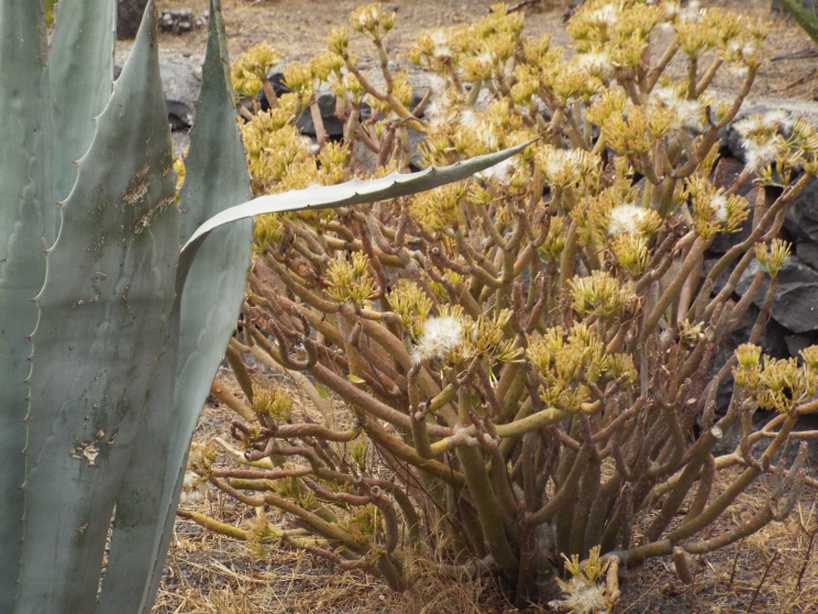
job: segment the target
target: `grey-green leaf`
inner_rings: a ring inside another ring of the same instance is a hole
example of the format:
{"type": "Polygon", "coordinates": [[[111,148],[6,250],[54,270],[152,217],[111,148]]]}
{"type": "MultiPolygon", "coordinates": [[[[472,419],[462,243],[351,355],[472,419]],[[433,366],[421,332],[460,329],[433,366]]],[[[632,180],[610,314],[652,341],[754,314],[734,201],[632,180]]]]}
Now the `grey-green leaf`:
{"type": "MultiPolygon", "coordinates": [[[[67,200],[58,240],[48,254],[46,282],[37,300],[41,312],[35,333],[27,459],[30,467],[25,485],[26,509],[18,614],[94,613],[106,540],[115,507],[128,507],[117,497],[143,423],[168,410],[172,401],[176,353],[173,307],[178,228],[171,146],[159,73],[155,9],[150,1],[142,28],[110,101],[101,116],[91,148],[80,161],[76,185],[67,200]]],[[[116,524],[127,521],[116,514],[116,524]]],[[[122,596],[123,607],[130,596],[122,596]]]]}
{"type": "Polygon", "coordinates": [[[0,0],[0,168],[0,317],[0,612],[11,612],[16,592],[20,552],[23,511],[22,487],[25,471],[25,416],[27,407],[28,387],[25,381],[29,371],[30,342],[28,337],[37,322],[33,299],[41,287],[45,273],[44,240],[53,240],[57,217],[53,191],[49,180],[48,79],[46,63],[44,18],[40,1],[0,0]]]}
{"type": "MultiPolygon", "coordinates": [[[[115,529],[114,539],[120,538],[128,547],[120,547],[121,558],[112,556],[102,598],[102,612],[116,614],[120,595],[132,595],[142,603],[140,611],[148,611],[158,585],[174,521],[180,477],[183,472],[191,436],[234,327],[243,296],[252,240],[252,223],[246,221],[218,230],[211,241],[199,251],[187,278],[182,298],[179,355],[173,411],[147,424],[127,479],[128,488],[150,492],[151,496],[128,499],[142,509],[129,511],[128,516],[141,518],[142,524],[115,529]],[[163,471],[157,471],[156,464],[164,463],[163,471]]],[[[250,179],[246,168],[245,155],[235,117],[228,61],[219,2],[211,0],[209,41],[203,72],[203,84],[191,138],[190,154],[186,162],[186,180],[181,195],[181,242],[185,241],[199,225],[220,211],[250,199],[250,179]]]]}
{"type": "Polygon", "coordinates": [[[111,95],[113,75],[113,51],[114,43],[113,28],[115,0],[60,0],[57,9],[57,19],[49,59],[49,73],[51,85],[54,128],[54,179],[57,198],[64,199],[69,193],[76,179],[76,161],[88,150],[95,131],[95,118],[103,110],[111,95]]]}
{"type": "Polygon", "coordinates": [[[381,178],[366,180],[357,179],[334,185],[325,186],[319,185],[289,192],[265,195],[217,214],[198,227],[183,246],[178,271],[177,286],[181,287],[197,251],[211,232],[227,224],[259,215],[316,208],[335,208],[384,200],[421,192],[460,180],[500,163],[518,153],[531,143],[526,143],[494,153],[479,156],[444,167],[437,168],[433,167],[414,173],[393,173],[381,178]]]}

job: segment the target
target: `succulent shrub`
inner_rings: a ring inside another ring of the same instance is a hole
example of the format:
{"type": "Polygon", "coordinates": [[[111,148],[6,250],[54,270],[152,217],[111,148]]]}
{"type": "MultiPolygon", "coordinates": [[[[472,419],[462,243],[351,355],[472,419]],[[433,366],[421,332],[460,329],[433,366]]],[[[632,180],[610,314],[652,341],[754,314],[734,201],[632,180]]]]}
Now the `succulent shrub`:
{"type": "MultiPolygon", "coordinates": [[[[250,104],[242,130],[255,190],[287,189],[418,164],[440,164],[537,139],[535,145],[468,182],[386,202],[364,212],[350,208],[260,218],[255,229],[255,253],[240,335],[231,341],[229,354],[243,397],[219,383],[213,393],[237,413],[229,442],[221,438],[193,452],[186,492],[198,496],[212,486],[255,510],[253,525],[230,527],[187,507],[180,514],[246,541],[261,551],[277,541],[307,549],[340,565],[382,575],[397,590],[431,569],[448,574],[498,573],[520,597],[535,595],[565,564],[564,609],[607,608],[617,599],[617,570],[655,556],[671,556],[682,576],[688,560],[739,540],[789,513],[803,484],[816,485],[802,470],[803,453],[787,468],[780,452],[802,436],[792,430],[799,416],[818,410],[818,346],[785,361],[763,356],[759,345],[779,272],[790,248],[778,235],[788,206],[818,170],[818,131],[806,121],[777,112],[736,121],[748,164],[725,181],[719,137],[735,120],[764,59],[765,23],[724,10],[665,2],[588,0],[567,23],[573,50],[524,34],[524,15],[497,4],[482,20],[421,35],[408,57],[426,73],[415,97],[407,73],[390,60],[385,41],[396,17],[377,3],[355,10],[349,26],[371,42],[381,74],[363,73],[349,28],[334,29],[325,54],[285,69],[288,94],[268,97],[269,110],[250,104]],[[293,123],[328,88],[337,95],[336,114],[345,124],[343,139],[305,142],[293,123]],[[773,495],[734,527],[715,524],[748,488],[758,481],[771,483],[773,495]],[[733,355],[718,353],[758,295],[765,297],[749,338],[733,355]],[[709,93],[719,72],[732,71],[740,84],[733,94],[709,93]],[[732,299],[738,278],[754,263],[760,264],[744,299],[732,299]],[[703,264],[708,245],[726,236],[731,246],[715,263],[703,264]],[[737,430],[736,450],[718,454],[717,444],[737,430]],[[756,411],[774,412],[761,431],[750,428],[756,411]],[[716,406],[721,384],[734,384],[727,407],[716,406]],[[286,399],[297,388],[300,404],[286,399]]],[[[274,54],[259,47],[232,72],[255,95],[262,86],[247,68],[274,54]]]]}
{"type": "Polygon", "coordinates": [[[0,106],[5,118],[0,131],[0,401],[0,611],[23,614],[66,612],[149,612],[168,547],[190,436],[238,317],[251,252],[253,215],[279,210],[345,205],[416,192],[467,176],[511,155],[509,151],[446,168],[303,190],[250,201],[250,178],[238,129],[218,0],[211,0],[211,21],[202,92],[181,192],[177,192],[173,153],[159,72],[155,3],[148,2],[140,33],[118,80],[113,84],[113,0],[61,0],[49,51],[43,1],[1,0],[0,5],[0,106]]]}

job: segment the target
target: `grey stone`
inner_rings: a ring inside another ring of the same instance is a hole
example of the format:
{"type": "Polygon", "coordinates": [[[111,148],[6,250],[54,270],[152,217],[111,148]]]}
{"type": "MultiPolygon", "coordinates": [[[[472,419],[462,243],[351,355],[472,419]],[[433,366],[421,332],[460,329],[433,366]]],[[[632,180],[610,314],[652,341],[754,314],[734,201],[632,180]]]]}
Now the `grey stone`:
{"type": "MultiPolygon", "coordinates": [[[[818,272],[800,261],[797,256],[791,256],[780,271],[772,305],[772,318],[792,333],[803,333],[818,330],[818,272]]],[[[747,292],[754,274],[760,270],[758,262],[754,260],[743,274],[736,288],[738,294],[743,295],[747,292]]],[[[761,287],[751,301],[759,307],[764,301],[764,296],[769,285],[769,278],[766,275],[761,287]]]]}
{"type": "Polygon", "coordinates": [[[160,29],[165,32],[171,32],[178,35],[190,32],[194,29],[203,25],[203,21],[195,18],[193,11],[190,9],[178,9],[176,10],[163,10],[160,15],[159,24],[160,29]]]}
{"type": "Polygon", "coordinates": [[[177,101],[186,105],[192,109],[198,99],[201,87],[201,79],[198,60],[181,56],[166,56],[160,59],[160,70],[166,99],[177,101]]]}
{"type": "MultiPolygon", "coordinates": [[[[192,126],[195,107],[201,88],[201,69],[199,60],[195,58],[177,55],[164,55],[160,56],[160,70],[168,113],[168,119],[173,131],[187,130],[192,126]]],[[[115,66],[114,75],[117,79],[121,71],[121,66],[115,66]]]]}
{"type": "Polygon", "coordinates": [[[186,130],[192,126],[195,107],[201,88],[201,74],[198,60],[181,56],[167,56],[160,59],[160,69],[171,128],[175,131],[186,130]]]}

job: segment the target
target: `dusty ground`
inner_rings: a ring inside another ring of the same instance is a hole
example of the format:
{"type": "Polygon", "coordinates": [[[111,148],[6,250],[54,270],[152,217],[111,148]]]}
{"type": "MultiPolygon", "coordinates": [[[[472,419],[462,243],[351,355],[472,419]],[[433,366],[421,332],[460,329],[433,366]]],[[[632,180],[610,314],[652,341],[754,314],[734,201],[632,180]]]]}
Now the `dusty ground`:
{"type": "MultiPolygon", "coordinates": [[[[393,594],[384,583],[358,572],[339,572],[321,560],[283,546],[272,546],[261,556],[241,543],[206,531],[194,523],[178,518],[169,557],[154,614],[284,614],[291,613],[374,614],[498,614],[552,612],[545,606],[533,606],[523,610],[513,607],[490,580],[460,583],[427,576],[405,594],[393,594]]],[[[679,580],[669,560],[652,560],[642,567],[622,573],[623,595],[616,614],[722,614],[752,611],[759,614],[814,614],[818,609],[818,500],[813,493],[805,493],[793,514],[785,522],[768,525],[765,529],[733,546],[691,561],[694,584],[686,585],[679,580]]],[[[217,491],[209,491],[205,501],[184,507],[238,526],[247,527],[253,516],[217,491]]],[[[226,425],[236,417],[230,410],[210,401],[206,407],[193,439],[203,442],[213,437],[228,438],[226,425]]],[[[769,495],[763,482],[746,492],[714,528],[721,533],[746,519],[769,495]]],[[[237,396],[242,397],[241,390],[226,370],[219,378],[237,396]]],[[[296,390],[291,388],[298,412],[309,412],[307,400],[296,390]]],[[[735,478],[735,473],[720,477],[723,484],[735,478]]],[[[278,385],[289,387],[286,381],[273,375],[278,385]]]]}
{"type": "MultiPolygon", "coordinates": [[[[234,55],[259,42],[266,42],[278,50],[287,61],[303,61],[324,48],[325,39],[332,27],[346,23],[350,12],[365,1],[361,0],[223,0],[230,51],[234,55]]],[[[390,42],[391,48],[401,52],[407,50],[419,31],[471,21],[486,13],[497,0],[394,0],[383,3],[398,11],[397,25],[390,42]]],[[[818,80],[814,79],[818,63],[816,59],[779,61],[769,64],[762,69],[755,85],[754,93],[770,96],[813,98],[818,94],[818,80]]],[[[815,46],[806,35],[790,21],[775,14],[770,16],[770,0],[703,0],[702,5],[729,7],[744,13],[771,17],[773,28],[769,43],[770,57],[815,46]]],[[[563,13],[568,0],[542,0],[546,9],[530,14],[527,18],[526,32],[533,34],[550,32],[557,43],[564,45],[569,41],[563,26],[563,13]]],[[[201,29],[191,34],[183,36],[164,35],[162,42],[163,48],[198,55],[203,53],[207,30],[201,29]]],[[[202,14],[209,4],[208,0],[158,0],[161,8],[191,8],[198,14],[202,14]]],[[[724,74],[713,83],[719,89],[731,89],[735,84],[730,75],[724,74]]]]}
{"type": "MultiPolygon", "coordinates": [[[[319,560],[285,548],[275,548],[261,557],[248,551],[244,544],[202,531],[194,522],[179,519],[155,614],[344,613],[422,613],[517,612],[490,583],[445,583],[431,578],[404,595],[395,595],[377,581],[356,572],[339,573],[319,560]]],[[[624,594],[617,613],[725,613],[729,612],[800,613],[818,612],[818,546],[809,539],[818,527],[813,506],[817,500],[804,497],[798,510],[787,522],[768,526],[763,532],[694,564],[694,584],[683,586],[668,562],[657,561],[625,574],[623,581],[624,594]]],[[[261,40],[270,43],[288,60],[304,60],[323,47],[326,35],[333,26],[343,23],[359,0],[223,0],[231,53],[236,54],[261,40]]],[[[399,52],[409,47],[417,31],[468,21],[484,13],[495,0],[405,0],[386,3],[398,9],[398,26],[390,44],[399,52]]],[[[814,99],[818,92],[817,59],[774,62],[762,70],[755,92],[786,98],[814,99]]],[[[776,17],[769,50],[772,56],[811,47],[809,39],[789,22],[776,17]]],[[[199,441],[226,434],[231,412],[209,403],[194,437],[199,441]]],[[[550,31],[558,42],[566,43],[560,7],[529,16],[527,28],[532,33],[550,31]]],[[[203,52],[207,32],[200,30],[184,36],[163,35],[162,47],[198,58],[203,52]]],[[[199,509],[226,522],[241,523],[241,511],[224,498],[213,494],[199,509]]],[[[723,0],[703,4],[729,6],[753,13],[766,13],[767,0],[723,0]]],[[[208,0],[159,0],[160,8],[192,8],[199,14],[207,8],[208,0]]],[[[748,509],[752,499],[765,496],[761,486],[743,500],[748,509]]],[[[740,521],[740,511],[721,520],[727,525],[740,521]]],[[[718,88],[731,89],[730,78],[715,83],[718,88]]],[[[538,607],[526,612],[549,611],[538,607]]]]}

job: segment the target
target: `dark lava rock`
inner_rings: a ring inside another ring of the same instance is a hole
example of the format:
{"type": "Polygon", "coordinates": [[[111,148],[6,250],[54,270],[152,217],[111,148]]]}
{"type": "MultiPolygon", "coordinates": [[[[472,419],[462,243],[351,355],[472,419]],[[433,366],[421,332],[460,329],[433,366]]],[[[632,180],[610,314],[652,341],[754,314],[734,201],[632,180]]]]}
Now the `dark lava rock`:
{"type": "Polygon", "coordinates": [[[168,119],[172,132],[182,131],[190,129],[193,124],[193,110],[187,104],[174,100],[166,100],[168,119]]]}
{"type": "MultiPolygon", "coordinates": [[[[344,127],[344,123],[336,114],[336,96],[331,93],[323,93],[318,96],[317,101],[321,116],[326,132],[330,139],[337,140],[343,138],[344,127]]],[[[313,121],[311,113],[307,110],[300,115],[296,122],[297,127],[302,134],[315,138],[317,136],[315,125],[313,121]]]]}
{"type": "Polygon", "coordinates": [[[795,200],[789,205],[785,220],[785,228],[797,239],[807,239],[812,242],[818,242],[818,182],[814,178],[795,200]]]}
{"type": "Polygon", "coordinates": [[[135,37],[138,31],[142,16],[145,8],[147,4],[147,0],[117,0],[117,37],[120,39],[130,39],[135,37]]]}
{"type": "MultiPolygon", "coordinates": [[[[796,255],[789,258],[780,272],[772,306],[772,318],[793,333],[803,333],[818,330],[818,272],[800,261],[796,255]]],[[[757,261],[753,261],[743,274],[737,286],[737,291],[741,296],[747,291],[754,274],[760,270],[757,261]]],[[[755,306],[760,306],[769,285],[769,277],[765,277],[761,288],[752,299],[755,306]]]]}
{"type": "Polygon", "coordinates": [[[797,356],[800,351],[809,346],[818,344],[818,330],[807,333],[786,335],[784,339],[787,346],[789,356],[797,356]]]}
{"type": "Polygon", "coordinates": [[[806,264],[814,269],[818,270],[818,244],[803,240],[796,243],[796,254],[799,259],[806,264]]]}

